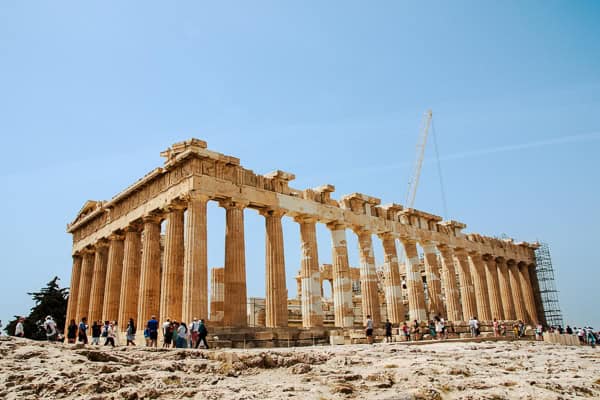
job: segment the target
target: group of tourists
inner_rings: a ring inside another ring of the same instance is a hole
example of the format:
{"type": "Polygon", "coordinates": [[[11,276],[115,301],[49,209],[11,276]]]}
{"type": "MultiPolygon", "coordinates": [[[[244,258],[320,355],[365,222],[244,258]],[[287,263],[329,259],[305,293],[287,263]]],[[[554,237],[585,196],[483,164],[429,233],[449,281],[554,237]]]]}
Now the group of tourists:
{"type": "MultiPolygon", "coordinates": [[[[117,321],[93,321],[91,328],[90,328],[86,317],[83,317],[78,325],[72,318],[67,327],[67,342],[73,344],[78,341],[84,344],[88,344],[88,335],[91,334],[91,345],[99,345],[102,338],[104,341],[103,345],[115,347],[116,343],[118,329],[117,328],[117,321]]],[[[128,325],[127,344],[128,346],[130,343],[130,337],[132,344],[135,333],[135,326],[131,318],[128,325]],[[128,334],[132,328],[132,335],[128,334]]]]}
{"type": "Polygon", "coordinates": [[[171,347],[176,348],[199,348],[201,344],[204,348],[208,349],[209,347],[207,340],[208,331],[204,320],[202,319],[193,318],[193,321],[188,325],[184,322],[172,321],[168,319],[162,324],[163,343],[163,347],[167,348],[171,347]]]}
{"type": "Polygon", "coordinates": [[[549,332],[561,334],[574,335],[578,337],[579,342],[583,345],[587,344],[593,347],[597,344],[600,339],[600,332],[594,332],[593,328],[589,326],[585,327],[571,327],[567,324],[566,328],[562,328],[562,326],[559,325],[555,326],[550,326],[549,332]]]}
{"type": "MultiPolygon", "coordinates": [[[[418,320],[414,320],[409,326],[406,321],[400,326],[399,330],[406,341],[418,341],[423,339],[427,333],[431,339],[436,340],[448,339],[448,331],[454,333],[454,328],[452,323],[447,323],[443,317],[435,316],[431,321],[430,319],[424,327],[418,320]]],[[[368,343],[372,343],[373,326],[373,322],[370,315],[368,315],[365,331],[368,343]]],[[[384,326],[385,330],[385,342],[392,342],[392,337],[393,325],[387,318],[384,326]]]]}

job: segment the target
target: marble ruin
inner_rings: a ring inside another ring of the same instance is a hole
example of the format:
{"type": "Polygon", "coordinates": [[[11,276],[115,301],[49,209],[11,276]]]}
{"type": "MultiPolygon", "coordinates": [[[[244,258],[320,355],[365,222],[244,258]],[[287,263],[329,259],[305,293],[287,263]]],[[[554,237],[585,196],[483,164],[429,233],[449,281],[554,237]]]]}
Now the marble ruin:
{"type": "Polygon", "coordinates": [[[296,176],[279,170],[261,176],[241,166],[239,159],[208,150],[205,141],[192,139],[174,144],[161,154],[165,163],[108,201],[87,201],[67,230],[73,236],[71,290],[66,321],[87,316],[89,320],[116,320],[123,330],[129,318],[145,322],[154,314],[161,322],[165,319],[191,321],[193,317],[204,317],[213,326],[241,328],[249,325],[282,328],[293,325],[309,328],[363,326],[365,315],[370,314],[378,327],[387,317],[395,324],[408,320],[427,320],[437,314],[453,321],[466,321],[476,314],[481,321],[521,319],[529,324],[544,320],[535,270],[534,244],[463,233],[464,224],[396,204],[381,205],[378,198],[356,193],[333,199],[334,186],[327,185],[301,191],[288,185],[296,176]],[[266,246],[266,293],[258,314],[248,312],[243,211],[246,207],[257,210],[265,218],[266,246]],[[300,231],[302,253],[296,299],[288,299],[285,274],[284,239],[282,229],[282,216],[293,218],[300,231]],[[207,263],[207,204],[216,201],[226,212],[225,259],[223,268],[214,268],[210,275],[207,263]],[[331,233],[332,265],[320,265],[316,234],[316,223],[325,224],[331,233]],[[346,237],[349,230],[358,236],[360,269],[352,269],[349,264],[346,237]],[[373,245],[383,245],[384,264],[378,269],[373,254],[373,245]],[[332,301],[323,300],[322,281],[331,281],[332,301]],[[398,245],[404,248],[405,262],[399,262],[398,245]],[[166,221],[166,231],[161,235],[161,221],[166,221]],[[381,244],[372,242],[377,237],[381,244]]]}

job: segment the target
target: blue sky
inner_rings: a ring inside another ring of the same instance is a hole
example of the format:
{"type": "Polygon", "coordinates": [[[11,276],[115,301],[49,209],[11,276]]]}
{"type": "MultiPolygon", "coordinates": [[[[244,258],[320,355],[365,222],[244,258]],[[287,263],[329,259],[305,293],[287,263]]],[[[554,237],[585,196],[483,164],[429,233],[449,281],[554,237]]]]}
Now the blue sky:
{"type": "MultiPolygon", "coordinates": [[[[64,229],[87,199],[108,199],[161,163],[159,152],[175,142],[194,136],[207,141],[210,149],[241,158],[243,166],[263,174],[278,168],[297,174],[292,186],[301,189],[328,183],[336,185],[335,198],[357,191],[382,198],[382,202],[404,202],[422,114],[432,108],[450,218],[467,223],[467,231],[491,235],[506,234],[518,240],[549,242],[566,322],[600,327],[599,263],[598,259],[600,119],[600,6],[595,2],[288,2],[125,2],[4,1],[0,4],[0,129],[3,165],[0,175],[0,208],[5,212],[0,236],[3,278],[0,282],[0,318],[5,321],[14,314],[26,314],[32,305],[27,292],[39,289],[56,274],[69,285],[71,239],[64,229]]],[[[246,225],[249,296],[264,295],[264,219],[248,209],[246,225]]],[[[433,147],[428,147],[415,207],[441,215],[443,210],[433,147]]],[[[212,203],[209,209],[209,264],[223,265],[224,212],[212,203]]],[[[299,234],[297,224],[284,220],[288,291],[295,294],[295,275],[299,267],[299,234]]],[[[331,262],[327,228],[318,226],[320,262],[331,262]]],[[[351,264],[359,265],[355,236],[348,231],[351,264]]],[[[375,240],[376,261],[382,262],[381,244],[375,240]]]]}

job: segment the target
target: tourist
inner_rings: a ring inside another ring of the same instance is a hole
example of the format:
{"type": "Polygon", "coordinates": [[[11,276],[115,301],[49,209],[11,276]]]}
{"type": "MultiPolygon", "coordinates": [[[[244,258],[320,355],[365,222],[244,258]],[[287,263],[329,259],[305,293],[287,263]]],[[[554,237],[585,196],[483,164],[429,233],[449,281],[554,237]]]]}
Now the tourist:
{"type": "Polygon", "coordinates": [[[171,327],[172,344],[172,348],[175,348],[177,345],[177,341],[179,337],[179,332],[178,334],[179,327],[180,325],[178,321],[174,320],[171,327]]]}
{"type": "Polygon", "coordinates": [[[106,346],[110,344],[112,347],[115,347],[115,328],[113,323],[109,321],[105,321],[104,329],[106,334],[106,340],[104,346],[106,346]]]}
{"type": "Polygon", "coordinates": [[[367,315],[366,325],[365,334],[366,332],[367,342],[369,344],[373,344],[374,340],[373,339],[373,322],[370,315],[367,315]]]}
{"type": "Polygon", "coordinates": [[[542,324],[538,322],[535,330],[536,340],[539,341],[543,340],[543,328],[542,324]]]}
{"type": "Polygon", "coordinates": [[[406,322],[403,322],[403,324],[401,328],[404,335],[405,341],[410,341],[410,329],[406,322]]]}
{"type": "Polygon", "coordinates": [[[595,348],[596,344],[596,337],[591,327],[587,327],[586,330],[586,340],[589,345],[593,348],[595,348]]]}
{"type": "Polygon", "coordinates": [[[559,334],[563,334],[563,329],[561,325],[558,325],[557,328],[559,334]]]}
{"type": "Polygon", "coordinates": [[[506,336],[506,325],[504,321],[500,324],[500,336],[506,336]]]}
{"type": "Polygon", "coordinates": [[[119,346],[121,342],[120,341],[120,334],[117,321],[115,320],[113,321],[111,321],[113,330],[113,336],[115,344],[115,346],[119,346]]]}
{"type": "Polygon", "coordinates": [[[150,346],[157,347],[158,337],[158,329],[159,323],[155,316],[153,314],[148,322],[147,327],[150,340],[150,346]]]}
{"type": "Polygon", "coordinates": [[[72,344],[76,343],[77,333],[77,325],[74,319],[73,320],[72,318],[67,327],[67,343],[72,344]]]}
{"type": "Polygon", "coordinates": [[[207,338],[208,332],[204,319],[200,319],[198,326],[198,340],[196,344],[196,348],[197,348],[201,341],[206,349],[210,348],[209,347],[206,338],[207,338]]]}
{"type": "Polygon", "coordinates": [[[431,339],[434,340],[436,339],[436,328],[434,323],[433,320],[429,320],[427,327],[431,339]]]}
{"type": "Polygon", "coordinates": [[[166,348],[170,347],[171,342],[172,338],[172,332],[170,331],[171,325],[171,320],[167,318],[165,322],[164,322],[162,326],[163,340],[163,347],[167,347],[166,348]]]}
{"type": "Polygon", "coordinates": [[[421,339],[420,334],[420,325],[418,321],[418,320],[415,319],[413,322],[412,327],[412,331],[413,335],[412,336],[414,341],[417,341],[421,339]]]}
{"type": "Polygon", "coordinates": [[[78,336],[78,340],[84,344],[88,344],[87,333],[88,326],[87,323],[87,318],[83,317],[80,322],[79,325],[78,336]]]}
{"type": "Polygon", "coordinates": [[[390,319],[386,319],[385,326],[385,338],[386,342],[391,343],[392,341],[392,323],[388,320],[390,319]]]}
{"type": "Polygon", "coordinates": [[[92,340],[91,344],[94,345],[99,345],[100,343],[101,330],[102,324],[101,326],[101,321],[94,321],[91,328],[92,332],[92,340]]]}
{"type": "Polygon", "coordinates": [[[135,338],[136,330],[135,324],[133,318],[130,318],[127,326],[126,333],[126,341],[127,339],[126,346],[127,346],[131,345],[136,346],[135,341],[134,343],[135,338]]]}
{"type": "Polygon", "coordinates": [[[480,332],[480,324],[476,316],[473,316],[471,320],[469,320],[469,325],[472,337],[476,337],[479,336],[480,332]]]}
{"type": "Polygon", "coordinates": [[[151,341],[148,327],[145,327],[143,333],[145,344],[146,347],[151,347],[151,341]]]}
{"type": "MultiPolygon", "coordinates": [[[[24,324],[23,326],[24,318],[19,316],[18,321],[15,327],[15,336],[23,338],[25,336],[24,331],[24,324]]],[[[1,326],[0,328],[1,330],[1,326]]]]}
{"type": "Polygon", "coordinates": [[[186,324],[182,321],[179,325],[177,332],[176,347],[179,348],[187,348],[187,336],[188,330],[186,324]]]}
{"type": "Polygon", "coordinates": [[[43,326],[45,330],[48,341],[52,342],[56,341],[57,329],[56,323],[55,322],[52,318],[51,316],[47,316],[43,325],[43,326]]]}
{"type": "Polygon", "coordinates": [[[435,323],[435,330],[436,338],[440,339],[441,340],[443,339],[444,331],[445,327],[443,321],[440,317],[437,316],[436,315],[434,325],[435,323]]]}
{"type": "Polygon", "coordinates": [[[190,348],[195,348],[196,343],[198,342],[198,332],[199,322],[197,318],[193,318],[193,322],[191,324],[189,328],[191,332],[190,348]]]}
{"type": "MultiPolygon", "coordinates": [[[[521,338],[525,335],[525,325],[522,320],[519,320],[518,323],[518,337],[521,338]]],[[[562,327],[561,329],[561,334],[562,332],[562,327]]]]}
{"type": "Polygon", "coordinates": [[[494,337],[498,337],[499,335],[499,323],[497,319],[495,317],[493,320],[493,329],[494,337]]]}
{"type": "Polygon", "coordinates": [[[574,334],[573,333],[573,330],[568,324],[566,328],[566,333],[570,335],[574,334]]]}
{"type": "Polygon", "coordinates": [[[513,332],[514,338],[519,338],[519,329],[518,324],[513,324],[513,332]]]}

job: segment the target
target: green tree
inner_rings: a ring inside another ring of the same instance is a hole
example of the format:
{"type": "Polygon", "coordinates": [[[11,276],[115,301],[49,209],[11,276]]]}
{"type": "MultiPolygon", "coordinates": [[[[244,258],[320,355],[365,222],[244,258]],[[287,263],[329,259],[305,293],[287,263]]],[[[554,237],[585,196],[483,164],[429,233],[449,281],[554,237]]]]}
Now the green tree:
{"type": "MultiPolygon", "coordinates": [[[[31,296],[35,303],[29,315],[25,317],[24,325],[25,337],[36,340],[46,340],[46,334],[43,326],[46,316],[52,316],[57,325],[59,333],[64,330],[68,298],[68,288],[60,288],[58,284],[59,278],[55,276],[47,285],[38,292],[28,293],[31,296]]],[[[19,317],[15,315],[15,319],[8,323],[6,330],[9,335],[14,335],[16,325],[19,317]]]]}

